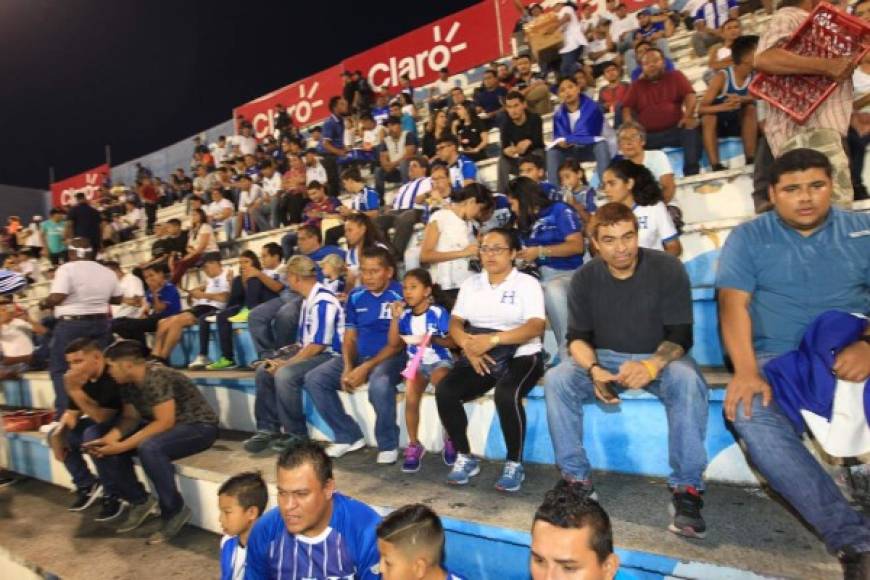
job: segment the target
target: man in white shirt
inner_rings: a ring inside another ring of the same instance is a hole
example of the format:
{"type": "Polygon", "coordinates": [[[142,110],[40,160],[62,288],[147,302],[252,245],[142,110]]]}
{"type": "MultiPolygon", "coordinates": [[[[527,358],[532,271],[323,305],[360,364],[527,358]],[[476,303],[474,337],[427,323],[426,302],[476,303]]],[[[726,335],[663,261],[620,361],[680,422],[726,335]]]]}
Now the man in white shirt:
{"type": "Polygon", "coordinates": [[[238,211],[235,217],[235,226],[232,232],[227,231],[228,239],[233,239],[241,235],[246,230],[253,229],[249,223],[247,228],[245,222],[246,215],[256,201],[262,197],[263,191],[259,184],[255,184],[252,176],[246,173],[240,176],[238,184],[239,192],[238,207],[238,211]]]}
{"type": "Polygon", "coordinates": [[[578,65],[577,61],[588,42],[583,32],[581,24],[576,12],[577,8],[573,1],[563,1],[557,15],[561,24],[564,39],[563,46],[559,51],[561,59],[559,72],[561,76],[568,76],[573,75],[578,65]]]}
{"type": "Polygon", "coordinates": [[[663,151],[657,150],[653,151],[645,150],[646,132],[642,125],[631,121],[627,121],[622,124],[617,133],[617,140],[620,154],[625,158],[635,163],[646,166],[661,185],[663,201],[667,204],[673,199],[676,188],[673,169],[667,156],[663,151]]]}
{"type": "Polygon", "coordinates": [[[137,319],[142,317],[142,309],[145,293],[143,280],[131,273],[124,273],[117,261],[107,261],[102,264],[113,271],[118,279],[118,282],[122,292],[122,298],[120,304],[111,306],[113,319],[126,318],[133,318],[137,319]]]}
{"type": "Polygon", "coordinates": [[[260,165],[262,197],[254,200],[249,209],[251,220],[256,226],[257,231],[266,231],[278,227],[279,223],[278,208],[283,186],[281,174],[276,171],[274,161],[266,160],[260,165]]]}
{"type": "Polygon", "coordinates": [[[304,161],[306,173],[306,186],[313,181],[317,181],[319,183],[326,183],[327,179],[326,171],[317,155],[317,148],[309,147],[305,152],[304,161]]]}
{"type": "Polygon", "coordinates": [[[218,137],[217,142],[209,145],[210,150],[213,158],[215,167],[219,167],[223,163],[227,156],[227,144],[225,136],[222,135],[218,137]]]}
{"type": "Polygon", "coordinates": [[[132,239],[136,231],[140,230],[144,219],[144,212],[131,201],[127,201],[125,204],[126,213],[120,218],[121,228],[119,231],[120,241],[128,241],[132,239]]]}
{"type": "Polygon", "coordinates": [[[257,143],[256,139],[252,135],[252,128],[247,124],[243,124],[240,130],[240,134],[235,136],[232,143],[237,147],[240,154],[243,155],[253,155],[256,153],[257,143]]]}
{"type": "Polygon", "coordinates": [[[53,309],[57,322],[53,330],[50,346],[49,370],[54,388],[56,416],[60,416],[67,407],[68,399],[63,380],[63,376],[68,367],[64,352],[67,345],[77,338],[88,337],[98,341],[103,346],[108,346],[111,337],[109,304],[120,304],[123,296],[116,274],[93,260],[93,252],[90,242],[83,238],[73,238],[69,244],[69,261],[56,270],[51,286],[49,296],[39,302],[40,308],[46,310],[53,309]]]}
{"type": "Polygon", "coordinates": [[[453,88],[459,85],[458,80],[449,80],[450,74],[447,67],[442,67],[439,72],[439,78],[430,89],[429,104],[431,110],[440,109],[446,107],[450,97],[450,93],[453,88]]]}
{"type": "Polygon", "coordinates": [[[611,37],[619,52],[623,53],[632,47],[634,40],[634,31],[640,27],[635,13],[628,14],[625,4],[621,2],[615,7],[614,19],[611,23],[610,29],[611,37]]]}
{"type": "Polygon", "coordinates": [[[234,235],[234,227],[235,223],[233,217],[235,210],[233,203],[224,197],[224,193],[222,189],[218,188],[211,189],[211,196],[212,202],[207,206],[206,211],[212,226],[216,229],[223,227],[225,231],[227,239],[233,239],[234,235]]]}

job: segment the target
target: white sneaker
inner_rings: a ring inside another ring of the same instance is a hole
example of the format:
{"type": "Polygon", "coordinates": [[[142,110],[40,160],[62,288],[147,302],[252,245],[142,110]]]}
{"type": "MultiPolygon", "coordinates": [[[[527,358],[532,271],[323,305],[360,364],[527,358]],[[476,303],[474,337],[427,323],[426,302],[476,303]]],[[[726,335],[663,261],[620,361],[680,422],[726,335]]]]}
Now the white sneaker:
{"type": "Polygon", "coordinates": [[[187,368],[190,370],[202,370],[206,368],[211,362],[208,358],[202,355],[198,355],[194,360],[187,368]]]}
{"type": "Polygon", "coordinates": [[[48,434],[52,432],[59,425],[59,421],[53,421],[49,423],[39,427],[39,432],[44,434],[48,434]]]}
{"type": "Polygon", "coordinates": [[[335,443],[329,446],[326,451],[327,455],[332,458],[340,458],[348,453],[362,449],[365,445],[365,440],[361,438],[355,442],[350,444],[340,443],[335,443]]]}
{"type": "Polygon", "coordinates": [[[397,462],[398,456],[398,449],[387,451],[382,451],[378,453],[377,458],[377,464],[393,464],[397,462]]]}

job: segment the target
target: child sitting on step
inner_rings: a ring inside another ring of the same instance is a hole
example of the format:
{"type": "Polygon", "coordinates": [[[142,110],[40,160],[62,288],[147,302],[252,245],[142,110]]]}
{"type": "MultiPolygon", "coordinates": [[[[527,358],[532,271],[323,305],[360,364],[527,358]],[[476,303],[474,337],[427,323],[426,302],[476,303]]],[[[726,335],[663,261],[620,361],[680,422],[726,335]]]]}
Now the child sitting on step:
{"type": "Polygon", "coordinates": [[[243,472],[232,477],[222,484],[218,492],[218,499],[220,515],[219,520],[224,536],[221,541],[220,563],[221,567],[221,580],[235,580],[244,578],[248,538],[256,522],[265,511],[268,501],[268,492],[266,484],[259,472],[243,472]]]}
{"type": "MultiPolygon", "coordinates": [[[[439,291],[438,286],[433,284],[430,273],[424,269],[414,269],[406,273],[403,280],[403,291],[404,301],[393,303],[389,342],[397,341],[401,337],[407,345],[408,366],[403,374],[405,378],[405,415],[409,442],[404,454],[403,473],[416,473],[420,468],[425,449],[418,439],[421,398],[430,381],[434,388],[446,375],[453,365],[450,349],[457,347],[449,335],[450,312],[445,307],[438,305],[435,296],[439,291]],[[430,338],[428,346],[421,344],[427,334],[430,338]],[[412,376],[408,376],[416,360],[417,367],[412,376]]],[[[455,460],[455,453],[452,443],[448,438],[444,444],[443,459],[450,466],[455,460]]]]}
{"type": "Polygon", "coordinates": [[[403,506],[386,516],[377,529],[377,543],[380,554],[380,570],[383,580],[402,580],[410,578],[442,578],[446,580],[463,580],[463,578],[444,569],[441,564],[444,558],[445,536],[443,526],[438,516],[429,508],[420,504],[403,506]]]}

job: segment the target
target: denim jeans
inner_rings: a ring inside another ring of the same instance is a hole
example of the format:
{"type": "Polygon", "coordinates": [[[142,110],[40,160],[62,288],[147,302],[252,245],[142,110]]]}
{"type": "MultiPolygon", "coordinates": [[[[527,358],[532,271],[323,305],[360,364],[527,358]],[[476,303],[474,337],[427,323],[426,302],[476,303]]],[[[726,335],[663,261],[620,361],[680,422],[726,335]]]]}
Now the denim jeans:
{"type": "MultiPolygon", "coordinates": [[[[870,551],[870,523],[865,517],[850,506],[832,479],[807,449],[789,421],[774,400],[766,408],[762,405],[760,395],[753,399],[751,419],[745,416],[742,405],[737,407],[737,414],[733,426],[745,444],[752,462],[774,490],[786,499],[789,503],[820,535],[831,553],[849,546],[857,552],[870,551]]],[[[760,367],[770,361],[774,355],[757,354],[757,359],[760,367]]]]}
{"type": "Polygon", "coordinates": [[[700,129],[688,129],[673,127],[673,128],[658,132],[648,132],[645,147],[649,150],[656,150],[665,147],[679,147],[683,148],[684,160],[683,171],[685,176],[695,175],[699,173],[702,143],[700,129]]]}
{"type": "MultiPolygon", "coordinates": [[[[114,421],[104,424],[99,424],[87,417],[81,417],[77,422],[76,427],[68,432],[67,441],[69,449],[63,462],[77,489],[87,489],[99,479],[93,475],[84,459],[81,449],[82,444],[99,438],[106,434],[114,426],[114,421]]],[[[118,497],[110,480],[105,480],[100,476],[104,489],[104,495],[111,497],[118,497]]]]}
{"type": "MultiPolygon", "coordinates": [[[[341,387],[340,381],[344,366],[342,357],[337,357],[306,374],[304,387],[311,397],[315,406],[328,425],[333,429],[336,443],[352,443],[364,437],[358,424],[345,411],[338,394],[341,387]]],[[[402,353],[382,362],[371,371],[368,382],[368,398],[376,413],[375,434],[379,451],[391,451],[398,448],[399,440],[399,429],[397,423],[396,387],[401,381],[400,374],[406,363],[406,354],[402,353]]]]}
{"type": "Polygon", "coordinates": [[[578,68],[578,58],[582,55],[584,47],[582,45],[573,50],[560,54],[559,74],[561,77],[572,76],[578,68]]]}
{"type": "Polygon", "coordinates": [[[298,239],[298,234],[294,231],[285,234],[281,239],[282,256],[284,260],[287,260],[294,255],[298,239]]]}
{"type": "Polygon", "coordinates": [[[556,146],[548,150],[546,154],[547,177],[550,182],[554,184],[559,184],[559,168],[563,162],[570,158],[576,159],[580,161],[586,161],[592,159],[596,160],[596,170],[600,178],[604,171],[608,166],[612,157],[607,141],[603,140],[590,145],[580,146],[573,146],[566,149],[556,146]]]}
{"type": "Polygon", "coordinates": [[[52,332],[52,338],[49,349],[49,370],[55,395],[56,419],[65,411],[68,405],[68,397],[64,384],[63,377],[68,368],[64,352],[65,348],[74,340],[83,337],[92,338],[98,341],[101,347],[107,347],[111,340],[110,320],[94,319],[96,320],[58,320],[52,332]]]}
{"type": "MultiPolygon", "coordinates": [[[[708,413],[708,386],[692,358],[685,356],[666,366],[659,378],[648,385],[645,390],[661,399],[666,409],[669,432],[668,440],[670,472],[669,485],[690,485],[703,490],[702,476],[707,462],[705,443],[708,413]]],[[[545,375],[545,395],[550,435],[554,445],[557,464],[565,478],[580,480],[588,480],[591,467],[583,446],[583,404],[595,400],[593,384],[588,374],[572,359],[564,361],[545,375]]],[[[596,350],[598,362],[607,370],[616,373],[623,362],[649,358],[649,354],[627,354],[606,350],[596,350]]]]}
{"type": "Polygon", "coordinates": [[[574,270],[561,270],[546,266],[541,266],[540,271],[547,318],[555,335],[560,359],[564,361],[567,357],[567,352],[565,348],[565,342],[567,333],[568,311],[567,296],[570,283],[574,270]]]}
{"type": "Polygon", "coordinates": [[[308,372],[338,356],[337,354],[323,352],[309,359],[285,366],[272,375],[262,366],[258,368],[255,377],[256,390],[255,405],[256,430],[279,434],[282,426],[285,433],[306,437],[308,433],[303,407],[302,390],[305,377],[308,372]]]}
{"type": "MultiPolygon", "coordinates": [[[[176,425],[171,429],[153,436],[141,443],[135,452],[139,457],[143,470],[152,483],[158,499],[161,511],[161,517],[165,520],[170,518],[183,508],[183,500],[176,486],[173,461],[198,453],[211,447],[218,435],[218,425],[202,423],[182,423],[176,425]]],[[[134,453],[126,453],[96,460],[96,464],[119,491],[120,497],[133,504],[141,503],[146,497],[146,492],[136,477],[132,459],[134,453]]]]}
{"type": "Polygon", "coordinates": [[[280,297],[272,299],[256,307],[250,311],[248,319],[248,328],[258,356],[261,360],[270,356],[280,347],[292,344],[296,341],[301,305],[304,298],[293,292],[284,290],[280,297]]]}

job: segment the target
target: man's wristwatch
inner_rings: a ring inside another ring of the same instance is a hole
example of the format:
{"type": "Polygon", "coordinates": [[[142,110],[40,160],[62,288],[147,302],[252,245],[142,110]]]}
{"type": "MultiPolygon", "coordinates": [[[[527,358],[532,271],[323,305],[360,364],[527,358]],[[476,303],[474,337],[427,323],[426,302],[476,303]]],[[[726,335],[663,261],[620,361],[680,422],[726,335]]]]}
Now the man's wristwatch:
{"type": "Polygon", "coordinates": [[[490,344],[493,346],[497,346],[500,344],[501,340],[499,334],[495,334],[490,337],[490,344]]]}

